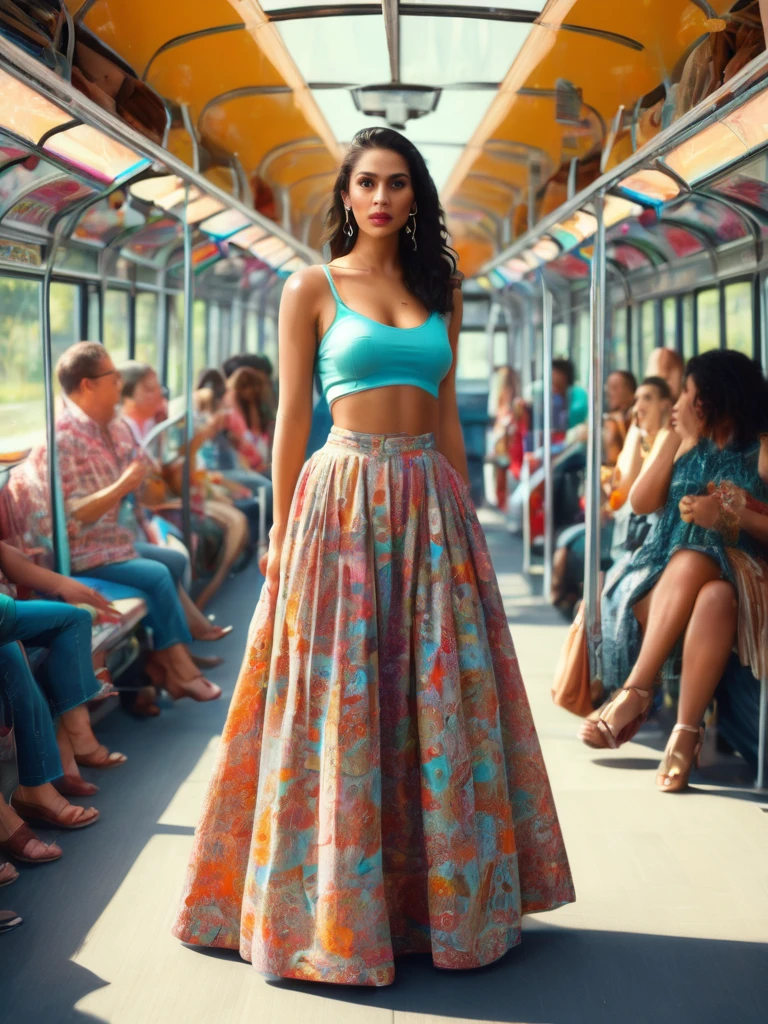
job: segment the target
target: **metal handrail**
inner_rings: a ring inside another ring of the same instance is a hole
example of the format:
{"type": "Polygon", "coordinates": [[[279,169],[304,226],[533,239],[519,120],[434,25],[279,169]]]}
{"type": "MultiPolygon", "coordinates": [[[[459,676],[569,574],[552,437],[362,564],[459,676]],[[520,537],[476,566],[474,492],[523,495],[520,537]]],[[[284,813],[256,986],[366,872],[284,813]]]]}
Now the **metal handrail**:
{"type": "Polygon", "coordinates": [[[730,110],[737,108],[766,85],[763,77],[756,81],[756,77],[768,72],[768,51],[765,51],[747,65],[725,85],[721,87],[615,168],[600,177],[593,183],[545,217],[510,246],[485,264],[478,273],[485,274],[529,248],[556,225],[582,209],[586,203],[614,187],[622,180],[648,164],[671,148],[692,137],[730,110]]]}
{"type": "Polygon", "coordinates": [[[157,163],[207,194],[218,199],[226,206],[239,212],[251,222],[279,238],[312,263],[322,262],[321,254],[305,245],[276,223],[220,189],[171,153],[146,138],[118,118],[94,103],[70,84],[0,35],[0,64],[12,75],[85,122],[103,131],[110,137],[157,163]]]}

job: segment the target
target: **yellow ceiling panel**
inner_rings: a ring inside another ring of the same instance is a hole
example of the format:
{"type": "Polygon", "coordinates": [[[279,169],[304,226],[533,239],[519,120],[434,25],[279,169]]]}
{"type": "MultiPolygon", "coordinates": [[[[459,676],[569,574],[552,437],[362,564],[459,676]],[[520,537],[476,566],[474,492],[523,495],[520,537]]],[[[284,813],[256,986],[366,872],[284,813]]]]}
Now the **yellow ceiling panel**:
{"type": "Polygon", "coordinates": [[[314,214],[320,209],[324,210],[330,206],[332,188],[336,173],[335,170],[320,177],[310,177],[296,183],[291,189],[291,208],[305,213],[314,214]]]}
{"type": "Polygon", "coordinates": [[[505,189],[502,184],[488,183],[470,175],[465,180],[462,186],[460,197],[475,203],[496,216],[507,216],[514,204],[515,196],[509,189],[505,189]]]}
{"type": "Polygon", "coordinates": [[[301,142],[312,135],[306,120],[296,105],[292,94],[270,94],[258,96],[240,97],[228,100],[210,108],[200,123],[200,127],[203,143],[209,142],[231,153],[236,153],[247,171],[252,172],[257,170],[265,156],[282,145],[301,142]]]}
{"type": "Polygon", "coordinates": [[[232,25],[242,21],[228,0],[186,0],[182,3],[173,3],[154,0],[97,0],[83,18],[83,24],[131,65],[139,76],[143,76],[145,69],[154,55],[163,45],[186,34],[204,31],[226,25],[232,25]]]}
{"type": "Polygon", "coordinates": [[[264,168],[263,175],[269,180],[283,186],[288,187],[310,176],[321,174],[331,176],[335,174],[337,167],[336,161],[326,149],[318,142],[316,147],[292,150],[281,155],[270,161],[268,167],[264,168]]]}
{"type": "Polygon", "coordinates": [[[147,82],[162,95],[176,103],[189,105],[193,123],[197,123],[207,104],[219,96],[238,90],[277,87],[286,87],[283,79],[248,32],[242,31],[196,38],[163,53],[154,61],[147,77],[147,82]]]}

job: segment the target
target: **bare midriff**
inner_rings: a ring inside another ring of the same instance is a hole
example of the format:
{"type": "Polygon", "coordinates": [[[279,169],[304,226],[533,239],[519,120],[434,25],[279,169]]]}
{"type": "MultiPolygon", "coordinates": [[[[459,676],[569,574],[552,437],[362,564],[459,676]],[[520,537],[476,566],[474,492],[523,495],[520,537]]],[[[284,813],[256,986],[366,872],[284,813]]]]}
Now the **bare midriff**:
{"type": "Polygon", "coordinates": [[[374,434],[401,434],[418,435],[437,432],[439,423],[438,400],[421,388],[408,385],[395,385],[382,387],[347,395],[337,400],[332,407],[332,417],[335,426],[355,432],[374,434]]]}

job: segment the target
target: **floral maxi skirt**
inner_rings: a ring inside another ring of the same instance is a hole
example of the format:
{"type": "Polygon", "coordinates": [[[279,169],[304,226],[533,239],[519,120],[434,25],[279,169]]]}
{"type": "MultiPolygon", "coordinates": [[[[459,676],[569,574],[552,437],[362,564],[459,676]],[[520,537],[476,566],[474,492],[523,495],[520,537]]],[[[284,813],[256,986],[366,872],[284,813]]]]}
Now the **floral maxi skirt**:
{"type": "Polygon", "coordinates": [[[279,976],[358,985],[387,985],[394,980],[394,955],[429,952],[437,968],[472,968],[492,962],[520,941],[521,916],[574,901],[570,870],[547,776],[486,542],[464,484],[429,436],[369,435],[333,428],[326,445],[307,462],[297,485],[281,562],[279,594],[262,589],[194,845],[174,934],[187,943],[235,949],[260,971],[279,976]]]}

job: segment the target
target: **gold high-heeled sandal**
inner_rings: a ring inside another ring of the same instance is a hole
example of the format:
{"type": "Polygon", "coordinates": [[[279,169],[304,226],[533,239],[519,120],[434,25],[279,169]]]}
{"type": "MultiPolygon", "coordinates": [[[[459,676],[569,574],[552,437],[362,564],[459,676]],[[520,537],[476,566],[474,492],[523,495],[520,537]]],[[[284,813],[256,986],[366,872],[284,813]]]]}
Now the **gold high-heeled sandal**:
{"type": "Polygon", "coordinates": [[[647,718],[653,702],[653,690],[632,686],[624,686],[603,709],[595,724],[598,731],[605,741],[605,745],[611,749],[616,749],[633,738],[637,731],[647,718]],[[643,704],[641,710],[631,720],[616,731],[607,718],[607,714],[629,700],[630,694],[636,694],[642,698],[643,704]]]}
{"type": "Polygon", "coordinates": [[[690,773],[694,765],[698,767],[705,729],[684,724],[677,724],[673,729],[657,774],[656,783],[661,792],[681,792],[688,787],[690,773]],[[674,749],[674,735],[681,732],[690,732],[698,735],[698,740],[689,759],[681,752],[674,749]]]}

